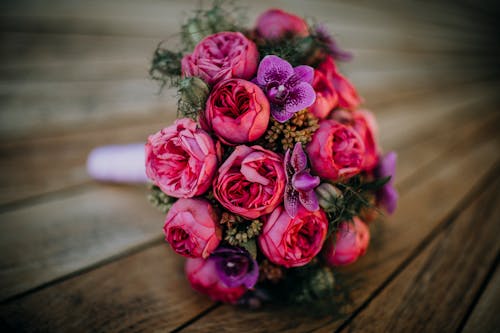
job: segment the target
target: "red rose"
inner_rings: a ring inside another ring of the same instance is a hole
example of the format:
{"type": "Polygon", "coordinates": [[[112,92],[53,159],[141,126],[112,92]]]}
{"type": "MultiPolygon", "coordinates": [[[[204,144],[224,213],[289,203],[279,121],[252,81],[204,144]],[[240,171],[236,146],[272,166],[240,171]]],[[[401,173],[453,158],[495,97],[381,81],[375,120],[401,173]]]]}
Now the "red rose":
{"type": "Polygon", "coordinates": [[[203,194],[210,186],[217,167],[216,147],[211,138],[204,130],[198,128],[193,120],[186,118],[175,120],[175,123],[150,136],[146,145],[146,175],[165,193],[176,198],[187,198],[203,194]]]}
{"type": "Polygon", "coordinates": [[[322,71],[316,70],[314,72],[314,79],[312,85],[316,93],[316,99],[313,105],[309,109],[317,118],[323,119],[327,117],[333,109],[337,106],[338,102],[338,96],[334,86],[322,71]]]}
{"type": "Polygon", "coordinates": [[[318,66],[317,70],[323,73],[333,86],[338,96],[338,107],[353,110],[357,108],[361,102],[361,100],[357,93],[355,87],[343,76],[339,73],[337,68],[332,57],[328,56],[325,61],[318,66]]]}
{"type": "Polygon", "coordinates": [[[214,196],[225,208],[234,213],[250,219],[254,219],[271,212],[282,202],[286,182],[282,157],[275,153],[258,146],[249,147],[241,145],[236,147],[234,151],[220,167],[216,176],[213,187],[214,196]]]}
{"type": "Polygon", "coordinates": [[[207,101],[204,115],[200,121],[203,128],[209,131],[213,131],[223,142],[230,145],[245,143],[257,140],[266,132],[270,116],[270,105],[263,91],[256,85],[248,81],[240,79],[230,79],[221,82],[213,89],[207,101]]]}
{"type": "Polygon", "coordinates": [[[199,258],[199,257],[206,258],[215,250],[220,242],[221,236],[221,231],[219,227],[219,219],[212,206],[209,202],[203,199],[179,199],[173,205],[167,214],[164,226],[164,232],[166,237],[166,241],[170,244],[174,251],[186,257],[199,258]]]}
{"type": "Polygon", "coordinates": [[[220,301],[230,303],[234,303],[243,296],[247,289],[244,285],[242,285],[235,287],[227,287],[219,278],[216,268],[216,261],[212,260],[196,259],[189,258],[186,262],[185,271],[188,279],[193,289],[210,297],[215,301],[220,301]]]}
{"type": "Polygon", "coordinates": [[[239,32],[221,32],[205,37],[195,48],[192,54],[185,55],[181,62],[183,76],[196,76],[202,79],[209,84],[213,85],[222,80],[232,78],[238,78],[249,79],[253,77],[257,69],[259,55],[255,44],[239,32]]]}
{"type": "Polygon", "coordinates": [[[365,254],[370,240],[370,233],[366,224],[361,221],[358,217],[353,217],[353,223],[343,222],[335,235],[327,240],[323,253],[323,255],[328,264],[334,266],[348,265],[356,261],[361,256],[365,254]]]}
{"type": "Polygon", "coordinates": [[[311,212],[301,206],[298,211],[297,215],[292,219],[281,205],[271,213],[268,217],[264,219],[264,227],[262,232],[258,239],[260,249],[269,260],[276,264],[288,267],[293,267],[302,266],[310,262],[320,251],[325,240],[328,228],[328,221],[326,216],[322,209],[311,212]]]}
{"type": "Polygon", "coordinates": [[[311,142],[307,145],[306,150],[310,160],[312,169],[318,176],[334,181],[340,178],[349,178],[361,172],[364,160],[365,153],[365,149],[363,141],[359,135],[352,127],[344,125],[334,120],[324,120],[320,122],[320,127],[314,134],[311,142]]]}
{"type": "Polygon", "coordinates": [[[263,13],[258,17],[255,30],[260,37],[273,40],[282,38],[288,36],[288,35],[300,37],[307,37],[309,34],[309,30],[306,22],[302,18],[279,9],[270,9],[263,13]]]}

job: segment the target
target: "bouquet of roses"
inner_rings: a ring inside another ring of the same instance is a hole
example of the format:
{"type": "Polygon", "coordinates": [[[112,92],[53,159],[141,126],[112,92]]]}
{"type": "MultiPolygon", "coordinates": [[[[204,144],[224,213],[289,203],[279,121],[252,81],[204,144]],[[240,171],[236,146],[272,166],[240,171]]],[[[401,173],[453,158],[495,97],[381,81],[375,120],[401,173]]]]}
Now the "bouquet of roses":
{"type": "Polygon", "coordinates": [[[397,194],[392,185],[396,157],[394,153],[383,155],[377,141],[377,126],[373,113],[359,108],[361,101],[354,86],[339,72],[337,61],[350,59],[350,54],[341,50],[323,26],[310,26],[301,18],[277,9],[267,11],[258,18],[254,29],[243,29],[224,6],[217,4],[208,11],[199,11],[182,26],[182,47],[180,51],[167,50],[160,45],[155,52],[151,72],[154,78],[178,88],[179,94],[178,112],[181,117],[173,124],[150,136],[146,145],[146,174],[152,182],[150,200],[166,213],[164,228],[166,240],[175,252],[187,258],[186,269],[187,278],[194,289],[220,301],[234,303],[275,297],[289,301],[304,302],[330,295],[334,289],[333,267],[352,263],[366,251],[370,237],[368,224],[382,207],[390,213],[395,209],[397,194]]]}

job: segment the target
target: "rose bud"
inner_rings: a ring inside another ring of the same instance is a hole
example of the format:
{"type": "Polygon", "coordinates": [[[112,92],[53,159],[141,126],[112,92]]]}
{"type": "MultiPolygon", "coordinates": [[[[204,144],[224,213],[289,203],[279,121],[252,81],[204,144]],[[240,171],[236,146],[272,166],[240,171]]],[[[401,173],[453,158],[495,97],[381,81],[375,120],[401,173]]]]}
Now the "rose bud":
{"type": "Polygon", "coordinates": [[[361,172],[365,154],[365,148],[362,140],[357,132],[352,128],[333,120],[324,120],[320,122],[320,127],[314,134],[311,142],[307,145],[306,150],[310,160],[313,171],[321,177],[334,181],[351,177],[361,172]]]}
{"type": "Polygon", "coordinates": [[[249,147],[241,145],[236,147],[234,151],[220,167],[216,176],[213,187],[214,196],[225,208],[234,213],[242,216],[248,219],[255,219],[271,212],[282,202],[286,181],[283,165],[283,159],[277,154],[258,146],[249,147]]]}
{"type": "Polygon", "coordinates": [[[352,223],[348,222],[342,222],[336,234],[327,240],[323,251],[323,255],[327,263],[332,266],[348,265],[354,262],[361,256],[365,254],[370,240],[370,233],[366,224],[357,217],[354,217],[352,223]]]}
{"type": "Polygon", "coordinates": [[[255,44],[239,32],[220,32],[215,34],[205,37],[195,48],[192,54],[184,56],[181,63],[182,71],[182,75],[186,77],[192,76],[196,76],[200,78],[210,85],[213,85],[222,80],[232,78],[236,78],[249,79],[253,77],[257,69],[259,55],[255,44]]]}
{"type": "Polygon", "coordinates": [[[262,232],[258,239],[260,249],[269,260],[274,263],[288,268],[306,265],[319,253],[325,240],[328,228],[328,221],[325,213],[321,209],[311,212],[301,206],[298,210],[297,215],[293,218],[280,206],[264,219],[264,227],[262,232]]]}
{"type": "Polygon", "coordinates": [[[339,73],[337,68],[332,57],[328,56],[325,61],[318,66],[317,70],[323,73],[333,86],[338,96],[338,107],[345,108],[350,110],[354,110],[360,105],[361,101],[354,86],[343,76],[339,73]]]}
{"type": "Polygon", "coordinates": [[[309,109],[315,116],[321,119],[327,118],[331,111],[337,106],[338,102],[338,96],[336,91],[332,83],[328,79],[321,71],[315,70],[314,73],[313,87],[316,93],[316,99],[313,105],[309,109]]]}
{"type": "Polygon", "coordinates": [[[207,101],[205,111],[200,120],[201,126],[208,131],[213,131],[218,138],[224,143],[231,145],[245,143],[257,140],[266,132],[270,116],[270,105],[263,91],[256,85],[248,81],[240,79],[230,79],[221,82],[213,89],[207,101]]]}
{"type": "Polygon", "coordinates": [[[164,226],[164,233],[167,241],[175,252],[186,257],[199,258],[199,257],[206,258],[216,249],[221,239],[221,231],[218,223],[219,219],[211,204],[207,201],[203,199],[178,199],[172,206],[167,214],[164,226]]]}
{"type": "Polygon", "coordinates": [[[362,170],[370,172],[378,165],[378,157],[380,153],[380,149],[378,143],[378,127],[374,116],[369,110],[357,110],[353,112],[349,112],[344,110],[338,110],[333,112],[331,118],[352,127],[359,135],[363,141],[365,148],[365,155],[362,170]]]}
{"type": "Polygon", "coordinates": [[[194,120],[183,118],[175,121],[173,125],[165,128],[149,137],[145,147],[146,155],[146,174],[163,192],[170,196],[178,198],[187,198],[203,194],[210,186],[217,167],[217,159],[215,146],[210,136],[203,130],[198,128],[194,120]]]}
{"type": "Polygon", "coordinates": [[[247,289],[243,284],[235,287],[229,287],[220,280],[215,261],[210,258],[206,260],[197,258],[197,259],[189,258],[186,262],[185,271],[188,279],[193,289],[210,297],[215,301],[220,301],[230,303],[234,303],[240,299],[247,290],[247,289]]]}
{"type": "Polygon", "coordinates": [[[290,36],[303,37],[307,37],[309,34],[309,29],[307,23],[301,18],[297,16],[279,9],[270,9],[260,15],[257,20],[256,25],[256,31],[259,36],[266,39],[274,40],[290,36]]]}
{"type": "Polygon", "coordinates": [[[243,285],[249,289],[253,288],[257,282],[259,274],[259,268],[256,261],[247,250],[238,247],[230,246],[221,246],[212,253],[210,260],[214,260],[216,263],[216,267],[219,278],[227,287],[237,287],[243,285]]]}

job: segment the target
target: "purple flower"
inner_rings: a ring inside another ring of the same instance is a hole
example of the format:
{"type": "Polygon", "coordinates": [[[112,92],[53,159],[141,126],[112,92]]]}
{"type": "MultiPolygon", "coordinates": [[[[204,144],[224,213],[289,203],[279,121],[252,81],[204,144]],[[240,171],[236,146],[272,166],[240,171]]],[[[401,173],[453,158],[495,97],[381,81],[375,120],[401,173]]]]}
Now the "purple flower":
{"type": "Polygon", "coordinates": [[[291,118],[293,114],[312,105],[317,97],[311,84],[314,77],[314,71],[312,67],[304,65],[293,68],[290,63],[274,55],[268,55],[260,62],[255,81],[265,92],[269,100],[271,107],[271,114],[276,120],[282,123],[291,118]]]}
{"type": "Polygon", "coordinates": [[[309,169],[307,166],[307,156],[303,150],[301,143],[296,143],[292,154],[290,154],[290,149],[287,150],[284,161],[286,173],[287,181],[284,198],[284,205],[287,212],[292,218],[296,216],[300,204],[309,211],[315,211],[319,209],[318,201],[314,190],[320,183],[320,178],[316,176],[312,176],[309,169]]]}
{"type": "Polygon", "coordinates": [[[397,206],[398,197],[398,193],[393,184],[394,183],[394,179],[396,167],[397,154],[393,151],[386,154],[386,155],[379,159],[380,161],[375,172],[377,177],[381,178],[391,176],[391,178],[377,193],[377,201],[380,206],[384,207],[386,211],[390,214],[394,212],[397,206]]]}
{"type": "Polygon", "coordinates": [[[315,28],[315,32],[319,40],[327,46],[327,50],[331,55],[334,59],[342,61],[348,61],[353,58],[353,54],[340,48],[335,40],[328,31],[326,27],[322,24],[318,24],[315,28]]]}
{"type": "Polygon", "coordinates": [[[209,259],[215,261],[216,270],[220,280],[228,287],[237,287],[243,285],[249,289],[254,287],[258,280],[259,270],[256,260],[252,258],[248,251],[239,247],[225,246],[219,246],[212,254],[209,259]]]}

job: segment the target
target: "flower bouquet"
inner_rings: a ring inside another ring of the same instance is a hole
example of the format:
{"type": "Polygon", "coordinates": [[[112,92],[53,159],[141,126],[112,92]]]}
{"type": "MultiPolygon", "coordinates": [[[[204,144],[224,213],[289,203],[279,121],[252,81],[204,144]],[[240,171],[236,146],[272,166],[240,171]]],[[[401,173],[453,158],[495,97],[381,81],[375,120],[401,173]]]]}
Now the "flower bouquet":
{"type": "Polygon", "coordinates": [[[212,9],[199,11],[181,27],[182,46],[179,51],[167,50],[160,45],[155,52],[151,69],[152,78],[177,88],[179,93],[178,120],[149,137],[146,146],[146,174],[152,183],[150,201],[166,214],[164,229],[166,240],[175,252],[188,258],[185,267],[187,278],[194,289],[218,301],[255,304],[268,299],[304,303],[332,295],[335,283],[334,267],[353,263],[366,252],[370,237],[368,225],[382,208],[391,214],[396,207],[397,195],[392,185],[396,158],[394,153],[383,155],[377,141],[377,126],[373,113],[359,108],[361,101],[354,86],[339,71],[337,62],[350,59],[350,53],[341,50],[323,25],[308,25],[302,18],[278,9],[268,10],[259,17],[253,29],[245,29],[223,5],[216,3],[212,9]]]}

